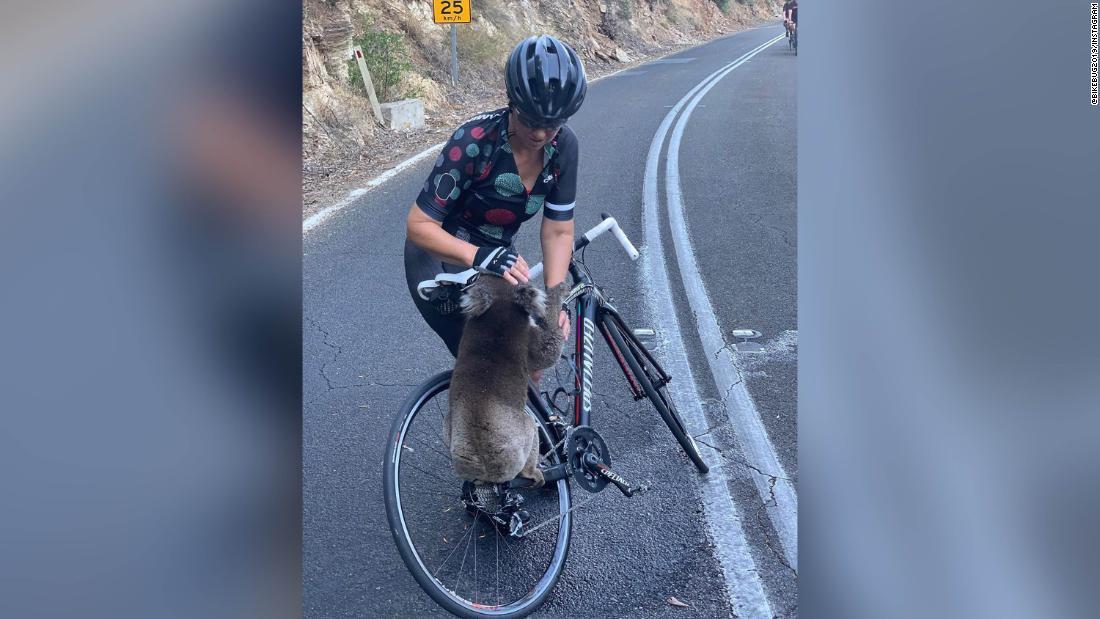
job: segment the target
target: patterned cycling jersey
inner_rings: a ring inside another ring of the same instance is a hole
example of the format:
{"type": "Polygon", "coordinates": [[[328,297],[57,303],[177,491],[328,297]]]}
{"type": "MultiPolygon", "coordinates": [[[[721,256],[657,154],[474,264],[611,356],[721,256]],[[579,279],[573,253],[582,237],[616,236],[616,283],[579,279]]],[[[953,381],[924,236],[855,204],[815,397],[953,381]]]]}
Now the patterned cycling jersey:
{"type": "Polygon", "coordinates": [[[791,21],[797,24],[798,20],[798,7],[797,0],[790,0],[785,2],[782,9],[784,17],[787,13],[789,10],[791,14],[791,21]]]}
{"type": "Polygon", "coordinates": [[[563,126],[555,138],[543,147],[543,166],[531,191],[527,191],[521,180],[508,139],[509,110],[505,108],[474,117],[457,129],[445,146],[416,201],[420,209],[437,221],[442,222],[444,229],[456,237],[479,246],[508,246],[522,223],[532,217],[545,206],[544,217],[556,221],[567,221],[573,218],[578,157],[578,140],[569,126],[563,126]]]}

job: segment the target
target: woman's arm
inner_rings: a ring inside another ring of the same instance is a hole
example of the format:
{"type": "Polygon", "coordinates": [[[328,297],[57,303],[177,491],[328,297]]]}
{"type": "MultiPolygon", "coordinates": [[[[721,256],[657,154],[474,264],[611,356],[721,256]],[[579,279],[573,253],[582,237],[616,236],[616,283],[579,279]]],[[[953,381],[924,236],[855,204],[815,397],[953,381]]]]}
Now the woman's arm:
{"type": "MultiPolygon", "coordinates": [[[[541,229],[541,239],[543,251],[543,259],[545,283],[545,289],[549,291],[555,286],[563,282],[569,266],[573,249],[574,237],[574,220],[557,221],[544,217],[541,229]]],[[[563,340],[568,338],[570,329],[568,313],[563,310],[559,312],[558,325],[562,332],[563,340]]],[[[547,309],[552,312],[552,307],[547,309]]]]}
{"type": "Polygon", "coordinates": [[[550,288],[564,282],[573,249],[574,237],[574,221],[570,219],[566,221],[556,221],[544,217],[541,229],[541,239],[543,254],[545,284],[546,290],[550,288]]]}
{"type": "MultiPolygon", "coordinates": [[[[483,258],[478,258],[478,251],[487,252],[494,248],[480,248],[457,238],[442,229],[442,224],[429,216],[414,202],[407,218],[407,238],[416,245],[438,259],[451,264],[469,267],[483,258]]],[[[529,282],[529,266],[522,256],[517,256],[515,264],[499,275],[513,285],[529,282]]]]}
{"type": "Polygon", "coordinates": [[[410,241],[436,258],[451,264],[468,267],[473,263],[477,247],[453,236],[442,229],[442,223],[428,216],[415,202],[410,209],[407,219],[407,237],[410,241]]]}

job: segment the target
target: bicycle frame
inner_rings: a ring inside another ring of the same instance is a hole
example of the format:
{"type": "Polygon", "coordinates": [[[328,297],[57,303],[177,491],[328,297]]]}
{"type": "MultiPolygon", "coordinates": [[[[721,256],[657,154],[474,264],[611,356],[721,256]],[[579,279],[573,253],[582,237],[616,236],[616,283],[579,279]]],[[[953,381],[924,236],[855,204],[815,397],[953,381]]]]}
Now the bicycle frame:
{"type": "MultiPolygon", "coordinates": [[[[620,314],[603,296],[601,291],[573,260],[569,266],[569,272],[575,285],[569,297],[575,299],[576,317],[574,332],[574,349],[577,362],[574,374],[574,412],[572,422],[572,427],[591,426],[591,417],[593,389],[595,331],[598,327],[628,382],[635,401],[645,398],[645,392],[633,374],[624,354],[642,354],[659,375],[653,381],[656,387],[668,383],[670,378],[648,350],[626,326],[620,314]],[[622,351],[609,332],[612,327],[618,329],[626,344],[639,353],[622,351]]],[[[536,384],[528,383],[528,401],[551,432],[555,443],[559,444],[565,438],[561,425],[553,422],[552,415],[539,396],[536,384]]],[[[546,481],[555,481],[568,473],[565,462],[543,471],[546,481]]],[[[507,486],[515,488],[522,487],[522,482],[510,482],[507,486]]]]}
{"type": "Polygon", "coordinates": [[[627,327],[619,312],[609,303],[587,275],[571,261],[568,269],[575,285],[573,295],[576,300],[576,322],[574,338],[574,351],[577,364],[574,381],[575,385],[573,426],[591,426],[594,367],[594,352],[595,330],[598,328],[628,382],[635,401],[646,397],[643,389],[636,379],[623,355],[635,353],[622,351],[611,336],[610,329],[617,328],[638,353],[642,354],[659,375],[654,382],[657,389],[671,379],[648,350],[627,327]]]}
{"type": "MultiPolygon", "coordinates": [[[[653,381],[656,389],[665,384],[671,379],[644,345],[639,342],[633,332],[628,329],[618,311],[605,300],[601,291],[572,258],[568,267],[574,286],[568,298],[576,301],[574,336],[576,366],[574,381],[574,412],[572,426],[589,425],[593,391],[592,387],[595,332],[597,325],[628,381],[635,400],[646,397],[644,391],[635,378],[624,356],[610,334],[608,323],[612,321],[628,343],[646,359],[659,375],[653,381]]],[[[585,248],[592,240],[610,230],[633,261],[640,254],[609,214],[601,212],[601,223],[584,233],[574,244],[573,253],[585,248]]],[[[545,421],[550,421],[550,414],[538,398],[537,389],[532,384],[529,388],[529,398],[545,421]]],[[[530,270],[530,278],[535,278],[540,274],[543,264],[539,263],[530,270]]]]}

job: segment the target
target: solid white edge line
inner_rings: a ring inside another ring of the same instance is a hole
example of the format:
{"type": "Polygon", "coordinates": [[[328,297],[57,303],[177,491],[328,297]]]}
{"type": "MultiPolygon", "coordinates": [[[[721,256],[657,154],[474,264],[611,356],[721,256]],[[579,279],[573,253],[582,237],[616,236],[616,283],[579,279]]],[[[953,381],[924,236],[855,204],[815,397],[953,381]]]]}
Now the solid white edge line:
{"type": "MultiPolygon", "coordinates": [[[[692,435],[699,435],[708,427],[683,341],[679,320],[671,296],[671,287],[662,245],[658,215],[658,179],[660,152],[674,118],[694,94],[722,71],[746,56],[742,57],[714,72],[688,92],[666,115],[655,134],[648,153],[644,181],[644,210],[643,214],[645,246],[642,275],[652,325],[665,325],[659,345],[670,374],[677,378],[669,383],[669,389],[692,435]]],[[[744,532],[741,516],[730,495],[720,457],[704,444],[702,449],[711,471],[699,481],[708,532],[714,544],[716,557],[722,569],[728,598],[734,612],[738,617],[771,619],[773,615],[744,532]]]]}
{"type": "Polygon", "coordinates": [[[737,441],[750,465],[759,471],[749,470],[762,502],[780,540],[787,563],[797,572],[797,526],[798,506],[797,493],[782,467],[752,398],[738,369],[735,357],[722,334],[719,322],[701,275],[685,220],[678,159],[682,135],[694,109],[702,99],[721,79],[764,49],[785,38],[777,36],[762,47],[751,52],[726,69],[695,94],[676,122],[667,150],[665,182],[669,220],[679,268],[687,299],[695,317],[703,350],[719,391],[727,394],[723,399],[737,441]]]}
{"type": "Polygon", "coordinates": [[[403,170],[428,156],[440,152],[447,142],[442,142],[429,147],[379,176],[369,181],[365,187],[351,190],[344,199],[319,211],[303,221],[303,233],[308,232],[319,225],[337,212],[352,204],[369,190],[385,182],[403,170]]]}

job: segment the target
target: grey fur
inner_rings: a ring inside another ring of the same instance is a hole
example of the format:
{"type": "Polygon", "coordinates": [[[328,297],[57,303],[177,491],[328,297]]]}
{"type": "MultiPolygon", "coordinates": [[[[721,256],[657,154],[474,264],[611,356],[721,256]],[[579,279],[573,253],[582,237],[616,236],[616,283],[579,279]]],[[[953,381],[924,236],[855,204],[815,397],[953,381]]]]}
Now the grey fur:
{"type": "Polygon", "coordinates": [[[481,277],[463,294],[460,300],[460,305],[463,313],[468,317],[474,317],[482,315],[488,310],[492,303],[492,295],[489,286],[482,283],[486,278],[492,278],[492,276],[486,276],[485,278],[481,277]]]}
{"type": "Polygon", "coordinates": [[[535,480],[537,486],[544,484],[539,468],[538,436],[534,421],[524,412],[529,374],[552,366],[560,355],[563,339],[556,320],[544,320],[548,314],[556,317],[564,285],[556,287],[547,294],[529,285],[513,286],[499,277],[483,276],[468,291],[469,302],[463,304],[479,311],[464,310],[467,318],[449,392],[450,410],[444,421],[444,434],[450,449],[454,471],[462,479],[492,483],[506,482],[520,476],[535,480]],[[530,325],[533,318],[537,326],[530,325]]]}
{"type": "Polygon", "coordinates": [[[546,312],[546,308],[545,304],[546,300],[545,293],[539,289],[527,284],[522,284],[515,287],[515,301],[528,315],[534,319],[536,323],[541,321],[545,316],[546,312]]]}

